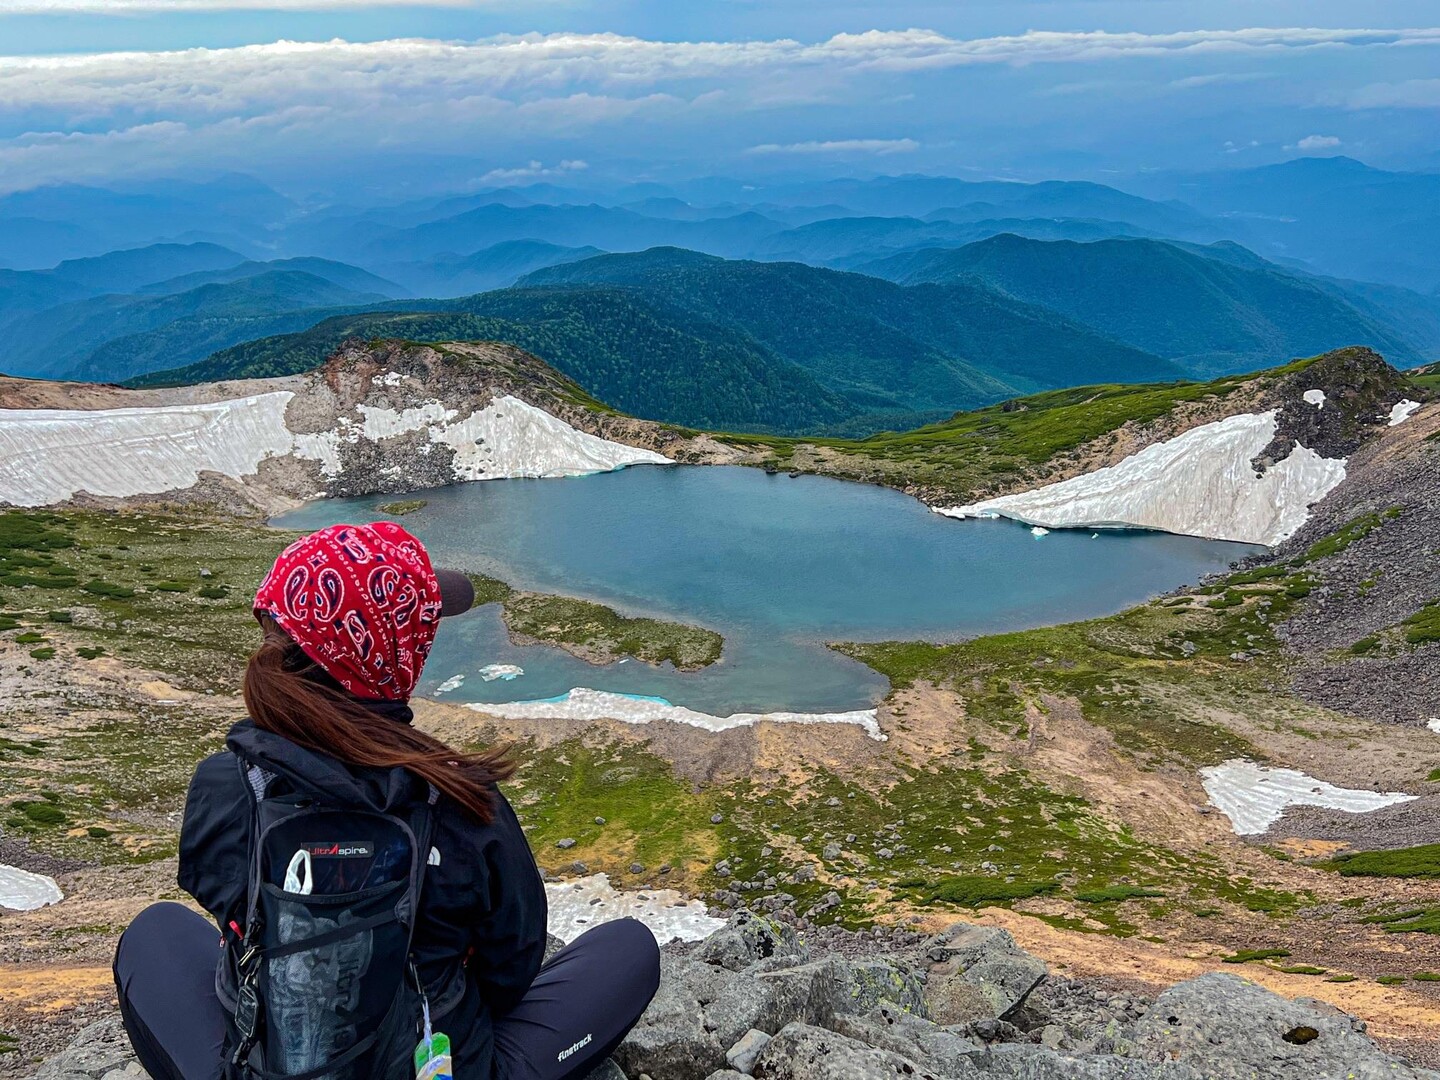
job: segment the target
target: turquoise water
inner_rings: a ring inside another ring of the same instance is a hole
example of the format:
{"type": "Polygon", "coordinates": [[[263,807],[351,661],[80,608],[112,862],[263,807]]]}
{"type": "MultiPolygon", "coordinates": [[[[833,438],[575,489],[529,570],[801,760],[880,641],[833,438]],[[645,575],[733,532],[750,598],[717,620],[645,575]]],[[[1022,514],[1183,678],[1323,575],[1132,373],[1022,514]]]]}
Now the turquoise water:
{"type": "MultiPolygon", "coordinates": [[[[1026,526],[1003,520],[958,521],[931,513],[918,501],[888,489],[809,476],[792,478],[745,467],[641,467],[577,478],[469,483],[402,496],[428,499],[426,508],[403,519],[442,564],[486,572],[522,588],[596,599],[629,614],[653,615],[713,627],[727,639],[723,660],[702,672],[684,673],[634,662],[595,667],[551,647],[510,645],[495,604],[445,622],[419,691],[428,695],[454,674],[467,676],[446,701],[493,701],[549,699],[578,686],[659,698],[718,715],[739,711],[836,711],[870,706],[884,694],[886,682],[871,670],[823,647],[825,640],[951,639],[1110,614],[1260,550],[1250,546],[1136,531],[1056,531],[1037,539],[1026,526]],[[526,674],[513,680],[482,681],[477,670],[489,664],[518,664],[526,674]]],[[[315,502],[275,521],[285,528],[310,529],[341,521],[374,521],[394,495],[315,502]]]]}

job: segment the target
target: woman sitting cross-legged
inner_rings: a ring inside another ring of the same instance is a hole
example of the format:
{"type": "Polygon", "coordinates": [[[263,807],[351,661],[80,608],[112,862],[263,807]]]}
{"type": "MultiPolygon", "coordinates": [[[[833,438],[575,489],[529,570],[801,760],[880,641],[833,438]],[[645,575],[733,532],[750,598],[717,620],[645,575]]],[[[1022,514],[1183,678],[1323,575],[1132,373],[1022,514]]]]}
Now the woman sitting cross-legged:
{"type": "Polygon", "coordinates": [[[516,814],[495,786],[514,772],[504,750],[463,753],[414,728],[408,702],[442,618],[470,608],[474,590],[464,574],[433,569],[422,543],[396,524],[382,523],[324,528],[285,549],[254,600],[262,638],[246,669],[243,690],[250,717],[230,730],[225,751],[202,761],[189,788],[180,843],[179,883],[214,919],[214,924],[177,903],[157,903],[141,913],[120,939],[114,966],[122,1016],[140,1061],[156,1080],[216,1080],[219,1076],[268,1080],[439,1080],[553,1080],[582,1075],[609,1055],[641,1015],[659,986],[658,947],[648,928],[629,918],[594,927],[543,964],[547,898],[516,814]]]}

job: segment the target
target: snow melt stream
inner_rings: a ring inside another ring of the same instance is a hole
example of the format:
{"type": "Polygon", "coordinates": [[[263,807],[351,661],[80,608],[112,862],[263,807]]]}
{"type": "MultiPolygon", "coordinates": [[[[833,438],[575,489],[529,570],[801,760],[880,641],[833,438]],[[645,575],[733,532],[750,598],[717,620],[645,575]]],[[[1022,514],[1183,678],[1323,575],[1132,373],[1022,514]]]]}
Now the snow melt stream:
{"type": "Polygon", "coordinates": [[[937,512],[954,517],[1003,516],[1046,528],[1138,528],[1274,546],[1294,533],[1307,519],[1309,506],[1321,499],[1345,478],[1345,460],[1325,458],[1298,443],[1287,457],[1258,475],[1250,462],[1275,438],[1277,411],[1259,414],[1240,414],[1192,429],[1172,439],[1151,445],[1112,466],[1036,489],[937,512]]]}
{"type": "Polygon", "coordinates": [[[52,878],[22,870],[8,865],[0,864],[0,908],[15,910],[34,910],[63,900],[63,893],[52,878]]]}
{"type": "Polygon", "coordinates": [[[1362,813],[1413,800],[1418,797],[1403,793],[1385,793],[1337,787],[1292,769],[1266,767],[1241,759],[1234,759],[1223,764],[1201,769],[1200,774],[1209,802],[1228,817],[1237,835],[1263,834],[1291,806],[1315,806],[1355,813],[1362,813]]]}
{"type": "Polygon", "coordinates": [[[677,891],[668,889],[648,889],[621,892],[612,887],[605,873],[546,885],[549,932],[568,943],[590,928],[613,919],[632,917],[646,924],[661,945],[674,940],[689,941],[702,940],[725,925],[724,921],[708,915],[705,903],[698,900],[688,900],[677,891]]]}
{"type": "Polygon", "coordinates": [[[468,703],[467,708],[504,719],[569,719],[586,721],[608,719],[634,724],[668,721],[690,725],[714,732],[740,727],[750,727],[762,722],[816,724],[821,723],[843,723],[858,725],[873,739],[884,741],[886,737],[879,728],[876,708],[835,713],[798,713],[792,712],[736,713],[721,717],[675,705],[663,698],[607,692],[586,688],[575,688],[557,698],[506,703],[468,703]]]}

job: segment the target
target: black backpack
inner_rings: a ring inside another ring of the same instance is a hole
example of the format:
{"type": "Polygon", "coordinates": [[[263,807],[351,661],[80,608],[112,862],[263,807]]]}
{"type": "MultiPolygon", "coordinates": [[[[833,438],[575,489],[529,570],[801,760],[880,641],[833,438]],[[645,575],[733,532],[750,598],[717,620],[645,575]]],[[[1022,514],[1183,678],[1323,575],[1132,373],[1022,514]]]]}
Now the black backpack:
{"type": "Polygon", "coordinates": [[[311,793],[279,790],[290,785],[236,755],[253,794],[247,921],[221,969],[222,998],[230,1007],[226,1051],[230,1080],[412,1080],[414,1050],[419,1040],[423,992],[410,951],[431,844],[437,791],[396,812],[378,812],[372,807],[328,805],[311,793]]]}

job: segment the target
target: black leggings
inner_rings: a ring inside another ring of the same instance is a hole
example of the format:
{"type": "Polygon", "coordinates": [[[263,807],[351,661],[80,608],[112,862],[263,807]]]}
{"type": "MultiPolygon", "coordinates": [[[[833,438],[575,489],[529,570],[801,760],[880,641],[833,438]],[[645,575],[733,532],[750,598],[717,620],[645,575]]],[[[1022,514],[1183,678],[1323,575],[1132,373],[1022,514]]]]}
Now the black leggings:
{"type": "MultiPolygon", "coordinates": [[[[624,919],[594,927],[558,952],[544,966],[516,1008],[494,1020],[494,1073],[496,1080],[562,1080],[583,1075],[610,1055],[637,1021],[659,986],[659,951],[652,933],[635,919],[624,919]],[[590,1036],[588,1043],[559,1059],[574,1043],[577,1030],[590,1036]]],[[[219,938],[213,923],[180,904],[156,903],[143,911],[120,938],[114,968],[122,1019],[141,1064],[154,1080],[216,1080],[220,1075],[226,1016],[213,988],[219,938]]]]}

